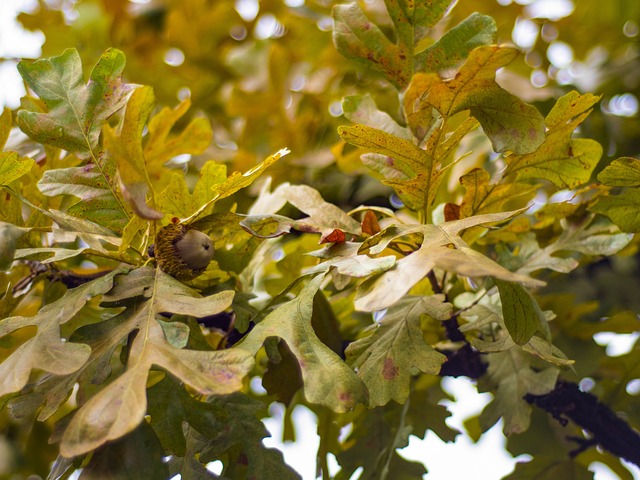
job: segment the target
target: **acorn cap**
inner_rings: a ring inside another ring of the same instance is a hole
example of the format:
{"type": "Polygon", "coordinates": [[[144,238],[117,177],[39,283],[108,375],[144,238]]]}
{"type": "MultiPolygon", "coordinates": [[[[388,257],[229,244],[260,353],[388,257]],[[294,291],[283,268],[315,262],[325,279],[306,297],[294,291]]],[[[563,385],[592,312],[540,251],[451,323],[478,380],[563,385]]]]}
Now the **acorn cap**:
{"type": "Polygon", "coordinates": [[[179,280],[191,280],[202,274],[212,260],[214,253],[214,247],[211,238],[206,234],[192,227],[179,223],[171,223],[158,231],[155,242],[154,255],[160,268],[165,272],[179,280]]]}

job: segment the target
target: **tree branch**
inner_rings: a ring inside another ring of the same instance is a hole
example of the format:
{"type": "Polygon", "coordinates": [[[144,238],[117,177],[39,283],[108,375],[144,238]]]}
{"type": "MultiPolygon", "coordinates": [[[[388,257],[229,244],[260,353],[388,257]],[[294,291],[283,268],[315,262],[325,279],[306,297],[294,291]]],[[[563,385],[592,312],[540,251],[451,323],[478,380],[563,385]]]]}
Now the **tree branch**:
{"type": "MultiPolygon", "coordinates": [[[[640,434],[626,422],[617,416],[609,407],[602,403],[592,394],[581,391],[577,385],[571,382],[559,380],[552,391],[544,395],[525,395],[524,399],[528,402],[541,408],[549,413],[562,424],[566,425],[568,418],[583,429],[589,431],[593,437],[589,440],[589,444],[597,444],[607,451],[636,465],[640,466],[640,434]]],[[[585,447],[581,444],[574,454],[580,453],[585,447]]]]}
{"type": "MultiPolygon", "coordinates": [[[[592,438],[582,438],[568,437],[579,445],[569,455],[575,456],[590,447],[598,445],[611,453],[640,467],[640,433],[619,417],[607,406],[599,401],[594,395],[581,391],[575,383],[562,380],[558,380],[554,389],[549,393],[542,395],[526,394],[524,400],[544,410],[550,414],[565,427],[570,419],[577,425],[591,434],[592,438]]],[[[442,351],[448,359],[441,367],[440,376],[465,376],[472,379],[478,379],[486,372],[487,366],[482,360],[482,354],[470,346],[458,328],[457,316],[443,322],[448,339],[455,342],[465,341],[464,346],[456,350],[442,351]]]]}

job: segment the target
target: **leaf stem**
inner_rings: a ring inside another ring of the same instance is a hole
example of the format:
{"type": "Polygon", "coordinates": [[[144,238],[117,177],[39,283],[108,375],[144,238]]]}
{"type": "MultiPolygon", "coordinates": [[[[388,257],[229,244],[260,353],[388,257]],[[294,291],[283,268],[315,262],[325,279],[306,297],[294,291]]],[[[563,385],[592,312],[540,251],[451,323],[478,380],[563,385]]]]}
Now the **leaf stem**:
{"type": "Polygon", "coordinates": [[[329,439],[329,424],[333,415],[331,411],[328,412],[329,418],[326,422],[319,421],[318,430],[320,441],[318,449],[318,455],[317,460],[319,469],[321,474],[321,478],[326,479],[332,478],[330,476],[327,456],[329,439]]]}
{"type": "Polygon", "coordinates": [[[116,201],[121,210],[124,214],[129,221],[131,218],[127,210],[118,195],[110,180],[109,176],[106,174],[98,160],[97,157],[102,157],[104,153],[100,152],[96,157],[96,155],[91,147],[88,139],[85,134],[85,138],[89,146],[89,150],[91,158],[93,162],[97,167],[99,169],[100,173],[105,180],[107,184],[112,195],[116,201]]]}
{"type": "Polygon", "coordinates": [[[440,285],[438,283],[434,270],[430,270],[427,274],[427,278],[428,278],[432,288],[433,292],[436,294],[442,293],[442,289],[440,285]]]}
{"type": "Polygon", "coordinates": [[[423,211],[419,212],[420,223],[425,225],[430,223],[430,194],[433,176],[437,161],[438,160],[437,155],[438,147],[446,126],[447,121],[447,117],[443,116],[442,119],[442,123],[438,129],[435,139],[432,143],[430,138],[427,142],[427,157],[428,161],[426,166],[428,170],[424,195],[424,202],[423,211]]]}

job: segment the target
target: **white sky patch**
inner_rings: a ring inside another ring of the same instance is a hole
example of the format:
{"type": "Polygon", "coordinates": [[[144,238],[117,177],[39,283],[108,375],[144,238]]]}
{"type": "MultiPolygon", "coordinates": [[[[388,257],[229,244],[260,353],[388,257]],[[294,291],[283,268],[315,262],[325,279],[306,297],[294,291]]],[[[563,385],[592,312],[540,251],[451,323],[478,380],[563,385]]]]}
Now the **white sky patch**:
{"type": "Polygon", "coordinates": [[[614,357],[626,354],[630,352],[636,342],[640,337],[640,332],[628,334],[618,334],[610,332],[600,332],[602,333],[597,333],[593,336],[594,340],[598,345],[606,347],[606,352],[608,356],[614,357]]]}
{"type": "Polygon", "coordinates": [[[257,22],[254,31],[254,37],[261,39],[274,38],[281,37],[285,32],[283,25],[278,21],[274,15],[269,13],[261,16],[260,17],[257,22]]]}
{"type": "Polygon", "coordinates": [[[570,66],[574,58],[573,50],[569,44],[559,41],[553,41],[549,46],[547,50],[547,56],[549,60],[555,67],[560,68],[566,68],[570,66]]]}
{"type": "Polygon", "coordinates": [[[631,93],[625,93],[616,95],[603,104],[603,110],[607,113],[618,116],[625,117],[633,117],[638,113],[639,107],[639,103],[637,97],[631,93]]]}
{"type": "Polygon", "coordinates": [[[248,22],[253,21],[256,17],[259,11],[259,4],[258,0],[236,0],[235,4],[235,8],[238,13],[242,19],[248,22]]]}
{"type": "Polygon", "coordinates": [[[262,420],[272,437],[263,440],[264,445],[271,448],[277,448],[282,451],[285,461],[301,475],[304,480],[314,480],[316,469],[316,455],[320,440],[317,431],[317,416],[308,408],[299,405],[294,408],[292,419],[295,426],[296,442],[282,442],[282,420],[284,413],[283,404],[271,404],[270,411],[272,417],[262,420]]]}
{"type": "Polygon", "coordinates": [[[575,7],[573,1],[569,0],[536,0],[525,7],[525,12],[529,18],[542,18],[557,21],[568,16],[573,12],[575,7]]]}
{"type": "Polygon", "coordinates": [[[15,18],[20,11],[31,12],[37,8],[37,0],[0,0],[0,57],[14,59],[10,61],[0,62],[0,107],[18,108],[19,104],[19,98],[26,93],[22,80],[16,68],[17,62],[20,58],[38,58],[41,54],[41,48],[44,41],[44,36],[41,31],[32,32],[24,30],[15,18]]]}
{"type": "Polygon", "coordinates": [[[179,66],[183,64],[185,60],[185,56],[182,50],[175,48],[171,48],[167,50],[164,56],[164,62],[169,65],[175,67],[179,66]]]}
{"type": "Polygon", "coordinates": [[[407,447],[399,451],[404,458],[423,462],[429,471],[425,478],[429,480],[444,480],[470,478],[487,480],[501,478],[512,471],[517,460],[512,457],[505,449],[506,440],[502,432],[502,421],[498,422],[475,443],[464,433],[463,421],[471,416],[478,414],[491,401],[491,394],[478,392],[472,381],[463,377],[455,378],[443,378],[443,389],[453,395],[454,401],[443,402],[453,415],[447,421],[448,425],[463,432],[453,443],[445,443],[430,430],[424,440],[412,436],[407,447]],[[453,459],[465,459],[457,462],[453,459]]]}
{"type": "Polygon", "coordinates": [[[535,44],[537,40],[539,32],[539,26],[531,20],[518,17],[515,23],[512,35],[512,39],[517,46],[525,50],[531,49],[535,44]]]}

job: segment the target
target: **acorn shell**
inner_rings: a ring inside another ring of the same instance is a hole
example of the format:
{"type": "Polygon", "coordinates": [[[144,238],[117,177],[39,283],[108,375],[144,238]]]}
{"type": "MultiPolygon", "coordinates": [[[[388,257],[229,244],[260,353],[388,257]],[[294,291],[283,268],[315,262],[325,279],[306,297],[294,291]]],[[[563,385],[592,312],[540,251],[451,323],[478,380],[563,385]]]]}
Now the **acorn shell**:
{"type": "Polygon", "coordinates": [[[194,279],[203,273],[213,258],[214,250],[213,243],[210,237],[204,233],[192,227],[179,223],[171,223],[158,231],[155,242],[154,255],[161,270],[179,280],[185,281],[194,279]]]}

